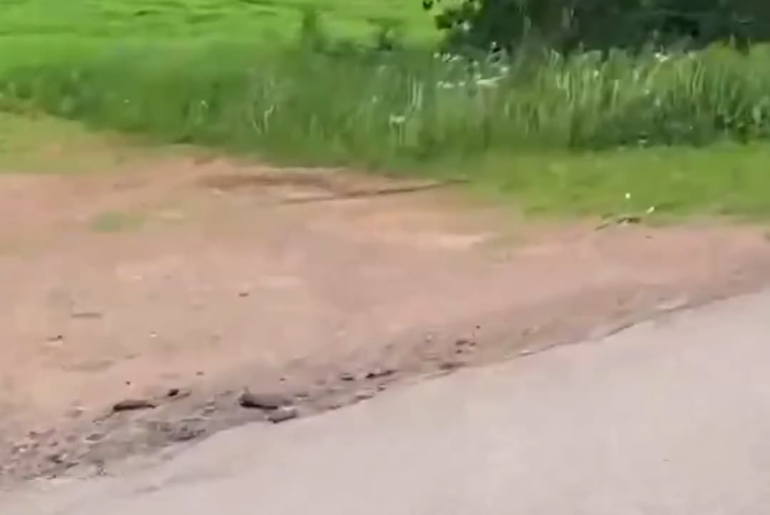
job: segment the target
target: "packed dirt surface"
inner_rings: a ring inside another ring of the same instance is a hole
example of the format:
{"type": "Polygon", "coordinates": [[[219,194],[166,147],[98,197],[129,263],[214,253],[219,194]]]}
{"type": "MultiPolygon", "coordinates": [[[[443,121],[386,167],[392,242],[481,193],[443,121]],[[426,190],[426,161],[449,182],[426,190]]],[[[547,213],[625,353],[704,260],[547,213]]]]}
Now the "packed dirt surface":
{"type": "Polygon", "coordinates": [[[770,244],[761,228],[692,224],[661,228],[625,223],[525,221],[511,210],[472,199],[455,186],[383,178],[338,171],[280,170],[221,161],[166,159],[137,171],[69,176],[0,174],[0,282],[4,289],[0,302],[0,485],[26,478],[67,474],[106,474],[125,466],[127,456],[201,438],[223,428],[249,421],[278,422],[370,398],[395,381],[538,351],[552,345],[609,333],[651,315],[762,287],[770,281],[770,244]]]}

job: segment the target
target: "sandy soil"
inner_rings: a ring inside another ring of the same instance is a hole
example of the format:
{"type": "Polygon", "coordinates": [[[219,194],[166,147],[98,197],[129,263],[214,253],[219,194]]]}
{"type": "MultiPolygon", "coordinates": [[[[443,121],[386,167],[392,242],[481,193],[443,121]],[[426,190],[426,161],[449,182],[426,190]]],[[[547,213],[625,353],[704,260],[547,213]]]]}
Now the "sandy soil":
{"type": "Polygon", "coordinates": [[[764,286],[770,278],[770,244],[761,228],[699,223],[663,228],[583,222],[525,222],[512,211],[470,199],[458,189],[337,172],[278,170],[218,161],[202,163],[177,158],[137,170],[67,177],[0,174],[0,346],[0,484],[45,475],[110,473],[120,467],[126,456],[197,439],[234,424],[269,419],[274,411],[239,407],[242,391],[278,395],[302,416],[369,398],[399,380],[539,351],[549,346],[593,335],[600,336],[642,318],[764,286]],[[115,403],[141,400],[147,409],[114,412],[115,403]]]}

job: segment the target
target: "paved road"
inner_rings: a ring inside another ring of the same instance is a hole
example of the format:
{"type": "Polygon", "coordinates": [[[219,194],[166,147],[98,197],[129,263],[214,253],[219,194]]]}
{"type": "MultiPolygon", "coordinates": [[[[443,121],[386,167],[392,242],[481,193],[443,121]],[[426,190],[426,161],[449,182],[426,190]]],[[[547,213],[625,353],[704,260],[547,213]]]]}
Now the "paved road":
{"type": "Polygon", "coordinates": [[[44,493],[5,497],[0,513],[18,515],[210,515],[215,514],[242,515],[482,515],[486,514],[567,515],[655,515],[768,514],[770,504],[770,293],[732,300],[637,327],[602,341],[563,347],[503,365],[474,370],[404,388],[355,407],[275,427],[251,426],[220,434],[167,463],[120,478],[60,486],[44,493]]]}

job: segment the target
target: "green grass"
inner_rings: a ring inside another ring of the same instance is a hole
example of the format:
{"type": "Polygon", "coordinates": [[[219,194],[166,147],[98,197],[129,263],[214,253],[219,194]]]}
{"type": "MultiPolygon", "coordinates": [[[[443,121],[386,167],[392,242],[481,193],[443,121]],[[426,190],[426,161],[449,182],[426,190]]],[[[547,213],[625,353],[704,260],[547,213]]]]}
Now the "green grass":
{"type": "MultiPolygon", "coordinates": [[[[569,216],[639,214],[651,222],[677,220],[684,216],[699,215],[765,219],[770,215],[770,174],[766,171],[770,158],[770,143],[753,143],[748,145],[722,143],[701,148],[683,147],[665,147],[594,152],[532,152],[524,154],[490,153],[467,160],[405,165],[399,172],[437,177],[468,177],[472,179],[471,188],[479,194],[505,202],[512,200],[527,214],[569,216]],[[648,216],[649,207],[654,207],[654,212],[648,216]]],[[[125,162],[140,163],[135,157],[147,158],[145,149],[86,130],[80,124],[45,117],[0,114],[0,172],[26,172],[69,173],[110,170],[125,162]]],[[[141,227],[146,219],[138,213],[105,212],[90,220],[92,230],[102,233],[119,233],[141,227]]],[[[173,147],[164,151],[164,155],[174,151],[173,147]]]]}
{"type": "Polygon", "coordinates": [[[649,221],[670,221],[693,215],[765,220],[770,214],[770,175],[767,164],[770,160],[770,143],[755,143],[747,145],[723,143],[701,148],[677,147],[578,153],[538,153],[527,156],[497,155],[486,156],[473,165],[475,188],[485,194],[501,198],[514,198],[526,213],[538,215],[590,216],[638,215],[649,221]]]}
{"type": "Polygon", "coordinates": [[[153,41],[204,39],[256,42],[273,46],[293,38],[299,29],[303,12],[309,9],[317,10],[333,33],[343,38],[369,38],[384,19],[398,24],[406,37],[412,40],[436,39],[431,18],[422,9],[419,0],[124,0],[2,0],[0,7],[0,47],[27,45],[34,47],[41,42],[64,41],[84,44],[127,39],[153,41]]]}
{"type": "Polygon", "coordinates": [[[594,55],[580,55],[567,60],[551,57],[515,62],[504,76],[494,65],[468,74],[464,63],[447,63],[416,51],[382,56],[363,51],[321,54],[303,48],[261,52],[236,44],[205,45],[188,43],[155,48],[144,43],[105,51],[97,56],[10,68],[0,75],[0,92],[9,104],[24,104],[56,115],[85,121],[93,125],[147,134],[164,141],[225,146],[303,161],[395,166],[405,161],[427,162],[474,157],[490,152],[511,152],[591,150],[660,145],[705,145],[727,139],[738,141],[765,140],[770,134],[770,51],[764,46],[745,56],[720,47],[695,55],[677,55],[663,61],[652,55],[632,57],[620,53],[603,62],[594,55]]]}
{"type": "MultiPolygon", "coordinates": [[[[399,172],[437,177],[471,177],[471,189],[483,196],[506,202],[512,200],[527,214],[569,216],[637,214],[652,222],[677,220],[687,216],[698,215],[764,219],[770,216],[770,174],[766,171],[770,158],[770,143],[741,144],[722,143],[701,148],[683,147],[664,147],[593,152],[532,152],[524,154],[490,153],[467,160],[406,165],[399,172]]],[[[109,170],[124,162],[140,167],[146,161],[143,149],[87,130],[78,124],[39,116],[32,117],[0,114],[0,172],[76,172],[109,170]]],[[[92,230],[102,233],[117,233],[140,228],[146,219],[138,213],[105,212],[90,220],[92,230]]],[[[163,155],[174,152],[173,147],[164,151],[163,155]]]]}
{"type": "MultiPolygon", "coordinates": [[[[770,213],[763,163],[770,154],[765,142],[770,134],[770,48],[757,46],[748,56],[719,46],[700,53],[667,56],[614,54],[604,61],[595,54],[581,54],[568,59],[546,54],[522,56],[503,66],[487,62],[469,71],[468,63],[435,58],[429,45],[437,37],[418,0],[377,1],[371,0],[109,0],[0,0],[0,109],[45,113],[86,123],[90,128],[134,132],[157,142],[198,144],[304,164],[348,164],[408,173],[468,177],[480,190],[502,192],[533,213],[595,214],[645,211],[653,206],[658,216],[698,213],[762,216],[770,213]],[[385,54],[371,52],[372,37],[383,19],[397,20],[410,43],[408,50],[385,54]],[[303,12],[310,7],[320,11],[324,32],[299,32],[303,12]],[[302,37],[314,39],[312,45],[297,45],[302,37]]],[[[36,154],[0,145],[0,164],[11,155],[36,154]]]]}

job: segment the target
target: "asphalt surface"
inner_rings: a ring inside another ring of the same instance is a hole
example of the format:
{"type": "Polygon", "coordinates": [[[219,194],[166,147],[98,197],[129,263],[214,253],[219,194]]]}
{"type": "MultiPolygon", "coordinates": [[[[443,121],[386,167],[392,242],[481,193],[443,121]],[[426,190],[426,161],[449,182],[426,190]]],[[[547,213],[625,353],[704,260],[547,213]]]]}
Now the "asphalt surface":
{"type": "Polygon", "coordinates": [[[731,300],[646,323],[603,340],[566,346],[492,367],[466,371],[404,387],[357,406],[276,426],[248,426],[222,433],[164,463],[136,470],[121,477],[48,486],[2,496],[0,513],[12,515],[209,515],[216,514],[241,515],[481,515],[486,514],[569,515],[724,515],[767,514],[770,510],[770,293],[731,300]]]}

